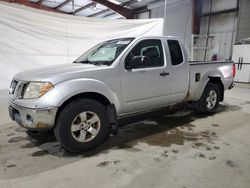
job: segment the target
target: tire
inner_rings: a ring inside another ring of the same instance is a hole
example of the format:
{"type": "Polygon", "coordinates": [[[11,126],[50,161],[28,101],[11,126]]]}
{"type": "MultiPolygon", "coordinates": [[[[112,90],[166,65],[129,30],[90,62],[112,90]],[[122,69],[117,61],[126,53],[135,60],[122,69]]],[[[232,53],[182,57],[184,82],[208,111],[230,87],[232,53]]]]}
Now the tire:
{"type": "Polygon", "coordinates": [[[220,92],[219,85],[217,84],[211,83],[207,83],[207,84],[200,99],[197,104],[196,109],[197,111],[205,114],[214,113],[215,113],[217,108],[219,104],[219,100],[221,95],[220,92]]]}
{"type": "Polygon", "coordinates": [[[109,134],[109,121],[106,107],[100,103],[94,100],[90,99],[78,99],[68,104],[63,110],[62,110],[58,116],[55,128],[54,133],[57,139],[64,148],[68,151],[73,153],[86,151],[92,149],[96,147],[102,143],[108,138],[109,134]]]}

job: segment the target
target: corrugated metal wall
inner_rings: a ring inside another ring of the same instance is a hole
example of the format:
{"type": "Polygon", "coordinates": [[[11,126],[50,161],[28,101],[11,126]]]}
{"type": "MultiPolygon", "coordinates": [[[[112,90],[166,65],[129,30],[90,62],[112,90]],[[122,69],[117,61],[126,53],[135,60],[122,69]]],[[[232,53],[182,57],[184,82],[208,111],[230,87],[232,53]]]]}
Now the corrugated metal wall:
{"type": "MultiPolygon", "coordinates": [[[[213,46],[218,46],[219,48],[218,58],[221,60],[224,59],[230,59],[232,52],[232,46],[236,41],[246,37],[250,37],[250,0],[240,0],[239,7],[239,14],[237,11],[229,13],[220,14],[212,16],[210,22],[210,35],[214,36],[212,43],[213,46]]],[[[168,4],[166,13],[167,17],[166,24],[166,34],[169,35],[179,36],[184,42],[190,52],[192,28],[192,0],[168,0],[168,4]]],[[[213,0],[211,12],[216,12],[229,9],[236,8],[237,6],[237,0],[213,0]]],[[[153,8],[149,8],[150,10],[150,18],[160,18],[164,17],[164,0],[158,2],[158,6],[154,6],[153,8]]],[[[201,21],[200,30],[200,34],[206,35],[208,30],[208,17],[202,17],[201,21]]],[[[208,13],[210,10],[210,6],[211,0],[203,0],[202,14],[208,13]]],[[[210,60],[213,54],[213,50],[209,50],[207,54],[206,60],[210,60]]],[[[204,56],[204,51],[200,51],[200,57],[204,56]]]]}
{"type": "MultiPolygon", "coordinates": [[[[190,48],[191,35],[192,31],[192,1],[190,0],[178,0],[176,1],[168,1],[167,9],[166,14],[167,16],[165,30],[165,34],[168,35],[177,36],[181,38],[185,44],[188,49],[190,48]]],[[[153,18],[160,18],[164,17],[164,4],[162,4],[162,6],[151,9],[150,17],[153,18]]]]}
{"type": "Polygon", "coordinates": [[[237,40],[239,40],[243,38],[250,37],[250,0],[241,0],[240,3],[239,20],[238,33],[237,40]]]}
{"type": "MultiPolygon", "coordinates": [[[[200,34],[202,34],[206,35],[209,29],[209,35],[210,35],[214,36],[211,47],[215,46],[215,45],[219,47],[219,49],[218,58],[221,60],[226,59],[230,59],[231,57],[232,46],[236,39],[237,29],[237,13],[235,10],[235,12],[219,14],[210,17],[210,24],[208,24],[209,22],[209,17],[202,17],[201,22],[200,30],[200,34]]],[[[232,9],[237,7],[237,0],[213,0],[212,3],[211,11],[212,13],[224,10],[232,9]]],[[[202,14],[209,13],[210,11],[211,0],[204,0],[203,3],[202,10],[202,14]]],[[[206,60],[210,60],[213,55],[213,49],[207,51],[207,56],[206,60]]],[[[199,53],[203,53],[202,51],[199,53]]]]}

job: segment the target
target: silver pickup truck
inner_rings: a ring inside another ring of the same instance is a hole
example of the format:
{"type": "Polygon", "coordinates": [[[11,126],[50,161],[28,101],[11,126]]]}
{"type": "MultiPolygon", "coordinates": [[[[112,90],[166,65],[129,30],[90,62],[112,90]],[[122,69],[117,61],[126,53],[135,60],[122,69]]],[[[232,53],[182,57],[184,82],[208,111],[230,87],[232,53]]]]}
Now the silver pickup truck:
{"type": "Polygon", "coordinates": [[[53,129],[57,139],[66,150],[73,152],[85,151],[95,147],[104,142],[111,132],[116,132],[118,119],[123,117],[185,102],[191,102],[200,113],[215,113],[218,103],[224,99],[224,91],[233,87],[233,80],[235,73],[235,67],[233,62],[188,62],[187,53],[181,41],[174,37],[138,37],[136,38],[121,38],[103,42],[90,49],[71,64],[65,64],[30,70],[16,74],[13,79],[9,92],[9,112],[11,119],[15,121],[21,126],[31,130],[46,130],[53,129]]]}

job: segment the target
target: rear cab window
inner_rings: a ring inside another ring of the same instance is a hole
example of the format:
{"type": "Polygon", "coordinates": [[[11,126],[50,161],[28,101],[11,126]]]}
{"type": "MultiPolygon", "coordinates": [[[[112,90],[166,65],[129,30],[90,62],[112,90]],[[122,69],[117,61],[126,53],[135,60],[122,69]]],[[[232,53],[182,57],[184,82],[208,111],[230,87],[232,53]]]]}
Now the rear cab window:
{"type": "Polygon", "coordinates": [[[178,40],[167,40],[169,48],[169,50],[171,58],[172,65],[175,66],[181,64],[183,61],[183,55],[182,50],[181,48],[178,40]]]}

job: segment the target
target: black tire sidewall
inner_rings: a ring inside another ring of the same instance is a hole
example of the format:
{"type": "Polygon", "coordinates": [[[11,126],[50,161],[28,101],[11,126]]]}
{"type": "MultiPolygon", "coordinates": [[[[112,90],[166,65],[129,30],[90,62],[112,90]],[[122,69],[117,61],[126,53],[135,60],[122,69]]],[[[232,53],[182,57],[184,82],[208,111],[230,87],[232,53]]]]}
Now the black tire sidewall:
{"type": "Polygon", "coordinates": [[[65,149],[71,152],[75,152],[86,151],[91,149],[99,145],[103,142],[105,141],[109,134],[109,122],[107,112],[105,106],[98,102],[94,100],[90,99],[79,99],[72,102],[65,107],[60,113],[57,120],[55,130],[54,128],[55,135],[58,140],[65,149]],[[95,138],[94,138],[88,142],[84,143],[79,142],[73,138],[71,131],[71,125],[75,117],[79,114],[85,111],[90,111],[96,113],[100,119],[101,123],[100,129],[98,133],[95,138]]]}
{"type": "Polygon", "coordinates": [[[205,113],[212,113],[216,112],[217,106],[218,108],[219,102],[220,92],[218,84],[210,83],[208,83],[205,88],[201,98],[199,102],[199,111],[205,113]],[[210,110],[207,106],[207,102],[206,100],[208,95],[211,90],[212,92],[212,90],[216,92],[217,96],[217,100],[215,106],[211,109],[210,110]]]}

